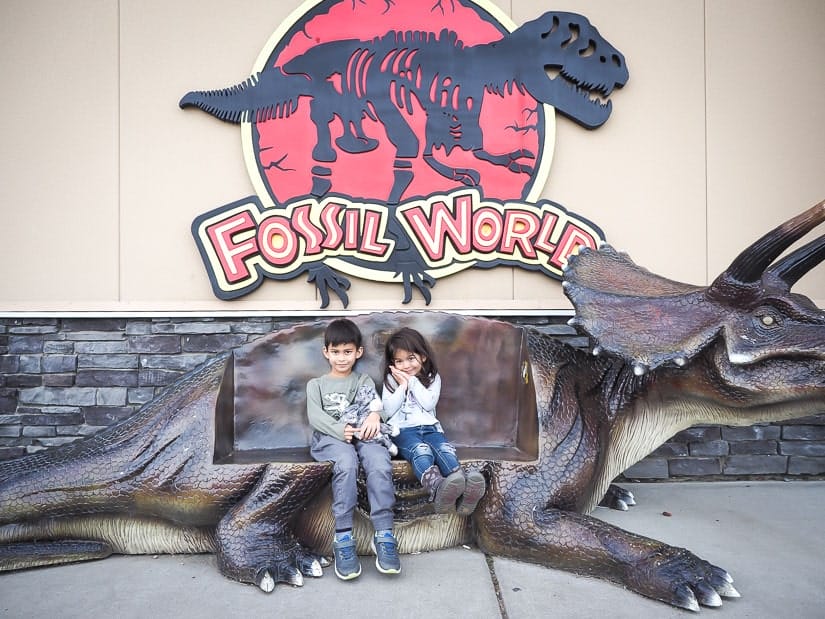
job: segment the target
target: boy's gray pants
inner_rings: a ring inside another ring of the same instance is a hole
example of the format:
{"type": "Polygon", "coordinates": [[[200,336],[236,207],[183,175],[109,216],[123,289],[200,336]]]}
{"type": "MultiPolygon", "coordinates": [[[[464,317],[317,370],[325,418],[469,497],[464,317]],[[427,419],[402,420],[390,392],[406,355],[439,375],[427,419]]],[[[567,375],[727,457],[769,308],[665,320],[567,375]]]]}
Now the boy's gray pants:
{"type": "Polygon", "coordinates": [[[314,430],[311,442],[311,454],[316,461],[329,461],[333,462],[332,493],[333,499],[332,508],[336,531],[352,529],[354,511],[357,501],[357,481],[359,461],[365,472],[367,491],[370,507],[370,517],[375,530],[393,529],[393,509],[395,502],[394,488],[392,478],[392,467],[388,450],[380,444],[355,440],[352,444],[314,430]]]}

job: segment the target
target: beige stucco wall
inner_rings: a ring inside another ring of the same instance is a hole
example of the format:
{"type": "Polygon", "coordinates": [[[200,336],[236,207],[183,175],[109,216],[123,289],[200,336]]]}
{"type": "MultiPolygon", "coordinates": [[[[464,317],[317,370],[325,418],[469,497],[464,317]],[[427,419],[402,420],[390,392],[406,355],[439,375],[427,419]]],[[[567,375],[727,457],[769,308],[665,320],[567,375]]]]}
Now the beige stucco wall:
{"type": "MultiPolygon", "coordinates": [[[[315,289],[301,277],[289,282],[266,282],[255,292],[231,303],[215,298],[188,227],[196,216],[254,193],[243,162],[239,129],[201,113],[180,111],[177,102],[188,90],[225,87],[245,79],[268,38],[299,0],[119,0],[3,0],[0,4],[0,214],[0,312],[29,311],[318,311],[315,289]]],[[[551,8],[582,13],[625,54],[632,75],[627,86],[613,95],[614,111],[606,126],[590,132],[558,116],[554,163],[542,195],[599,224],[613,245],[628,252],[638,263],[668,277],[701,285],[713,279],[746,244],[781,221],[825,197],[825,72],[821,67],[825,52],[825,4],[820,0],[596,0],[545,2],[515,0],[494,3],[518,25],[551,8]]],[[[432,308],[480,310],[539,310],[568,308],[558,281],[528,271],[500,268],[465,272],[440,280],[433,292],[432,308]]],[[[353,279],[350,309],[401,308],[401,286],[353,279]]],[[[825,266],[800,281],[798,289],[825,305],[825,266]]],[[[408,307],[424,307],[419,295],[408,307]]]]}

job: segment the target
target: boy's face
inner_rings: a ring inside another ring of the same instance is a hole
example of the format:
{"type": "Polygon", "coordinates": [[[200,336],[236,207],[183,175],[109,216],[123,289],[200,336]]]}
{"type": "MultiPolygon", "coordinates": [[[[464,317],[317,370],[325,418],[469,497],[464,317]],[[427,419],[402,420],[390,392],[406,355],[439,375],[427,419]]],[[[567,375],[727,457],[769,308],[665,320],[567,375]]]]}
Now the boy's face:
{"type": "Polygon", "coordinates": [[[323,348],[323,355],[329,361],[331,369],[330,375],[337,377],[347,377],[351,372],[356,362],[362,355],[364,351],[363,347],[356,347],[355,342],[338,344],[323,348]]]}

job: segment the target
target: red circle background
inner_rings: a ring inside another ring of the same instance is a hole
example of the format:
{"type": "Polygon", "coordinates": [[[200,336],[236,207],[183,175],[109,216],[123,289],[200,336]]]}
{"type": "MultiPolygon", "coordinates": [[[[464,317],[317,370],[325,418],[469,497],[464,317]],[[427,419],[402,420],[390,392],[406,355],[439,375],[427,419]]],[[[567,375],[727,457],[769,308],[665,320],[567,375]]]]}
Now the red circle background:
{"type": "MultiPolygon", "coordinates": [[[[318,43],[357,38],[367,41],[393,31],[426,31],[438,33],[446,28],[457,33],[459,39],[467,46],[499,40],[507,30],[474,4],[465,5],[457,1],[394,0],[391,5],[385,0],[345,0],[329,7],[328,11],[299,19],[289,41],[278,41],[268,57],[276,59],[264,70],[274,70],[318,43]]],[[[433,150],[435,159],[456,168],[468,168],[479,171],[482,196],[503,201],[525,198],[539,167],[541,137],[538,130],[517,130],[526,125],[542,126],[543,108],[528,95],[516,92],[503,96],[490,92],[483,93],[479,123],[482,128],[484,150],[492,154],[503,154],[523,149],[535,154],[535,159],[523,158],[518,161],[532,167],[533,173],[520,172],[476,158],[472,152],[455,147],[448,156],[443,148],[433,150]]],[[[275,203],[282,204],[309,194],[312,186],[313,149],[317,132],[309,116],[309,99],[302,96],[296,112],[285,118],[256,123],[258,139],[253,145],[260,174],[275,203]]],[[[380,121],[364,118],[363,127],[367,136],[378,140],[379,146],[370,152],[353,154],[340,150],[333,142],[344,130],[337,116],[331,123],[333,146],[337,153],[336,162],[322,164],[330,169],[331,192],[370,202],[383,202],[388,198],[393,182],[394,147],[380,121]]],[[[415,99],[414,113],[404,115],[419,138],[419,154],[412,162],[413,180],[402,195],[402,201],[465,187],[461,182],[448,179],[431,168],[420,155],[424,145],[426,113],[415,99]]]]}

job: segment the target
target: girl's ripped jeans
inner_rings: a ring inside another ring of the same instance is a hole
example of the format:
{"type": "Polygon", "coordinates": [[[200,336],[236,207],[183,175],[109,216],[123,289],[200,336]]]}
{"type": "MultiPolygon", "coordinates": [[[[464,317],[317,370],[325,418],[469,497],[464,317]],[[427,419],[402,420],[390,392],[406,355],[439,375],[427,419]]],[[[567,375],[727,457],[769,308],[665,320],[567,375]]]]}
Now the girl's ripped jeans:
{"type": "Polygon", "coordinates": [[[460,468],[459,462],[457,458],[455,448],[435,425],[427,425],[405,428],[401,428],[399,434],[393,439],[399,449],[399,454],[412,465],[416,477],[420,480],[424,471],[434,464],[437,465],[442,475],[446,476],[460,468]]]}

